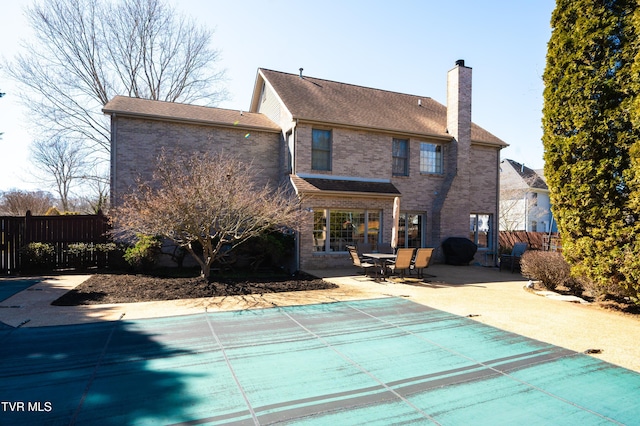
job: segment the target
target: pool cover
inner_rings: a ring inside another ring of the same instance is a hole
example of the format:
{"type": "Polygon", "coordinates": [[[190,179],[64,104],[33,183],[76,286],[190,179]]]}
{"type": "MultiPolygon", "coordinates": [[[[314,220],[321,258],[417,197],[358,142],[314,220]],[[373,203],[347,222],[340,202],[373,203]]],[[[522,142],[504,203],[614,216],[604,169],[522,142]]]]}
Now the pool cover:
{"type": "Polygon", "coordinates": [[[131,321],[125,320],[69,326],[14,329],[0,337],[0,425],[60,424],[121,425],[144,424],[352,424],[382,425],[407,423],[426,424],[634,424],[640,417],[640,375],[584,355],[504,331],[397,297],[325,304],[216,313],[131,321]]]}
{"type": "Polygon", "coordinates": [[[0,308],[4,307],[5,309],[7,306],[1,302],[20,292],[42,281],[41,279],[5,278],[0,281],[0,308]]]}

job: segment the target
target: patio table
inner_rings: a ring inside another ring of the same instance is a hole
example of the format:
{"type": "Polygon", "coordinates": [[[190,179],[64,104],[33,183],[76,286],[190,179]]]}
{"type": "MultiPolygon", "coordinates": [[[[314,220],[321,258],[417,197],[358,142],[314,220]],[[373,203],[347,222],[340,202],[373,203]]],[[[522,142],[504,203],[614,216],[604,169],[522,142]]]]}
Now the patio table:
{"type": "Polygon", "coordinates": [[[378,273],[379,269],[382,273],[382,280],[384,281],[386,277],[387,268],[386,267],[386,262],[389,260],[393,260],[397,258],[396,254],[384,253],[363,253],[362,256],[371,259],[375,265],[376,271],[376,275],[375,280],[379,282],[378,273]]]}

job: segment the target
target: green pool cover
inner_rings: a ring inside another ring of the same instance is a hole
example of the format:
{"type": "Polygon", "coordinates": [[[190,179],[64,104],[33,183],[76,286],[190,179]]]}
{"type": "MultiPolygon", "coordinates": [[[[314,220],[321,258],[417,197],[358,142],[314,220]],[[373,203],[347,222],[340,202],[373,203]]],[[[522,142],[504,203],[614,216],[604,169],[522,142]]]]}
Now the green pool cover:
{"type": "Polygon", "coordinates": [[[562,425],[638,424],[640,417],[640,375],[584,355],[504,331],[399,298],[378,299],[281,308],[215,313],[147,320],[106,322],[69,326],[12,329],[0,337],[0,425],[112,425],[179,424],[184,425],[247,424],[388,425],[392,424],[495,425],[501,424],[562,425]]]}
{"type": "Polygon", "coordinates": [[[8,308],[8,306],[2,302],[14,295],[42,281],[41,279],[7,278],[3,278],[0,282],[0,308],[8,308]]]}

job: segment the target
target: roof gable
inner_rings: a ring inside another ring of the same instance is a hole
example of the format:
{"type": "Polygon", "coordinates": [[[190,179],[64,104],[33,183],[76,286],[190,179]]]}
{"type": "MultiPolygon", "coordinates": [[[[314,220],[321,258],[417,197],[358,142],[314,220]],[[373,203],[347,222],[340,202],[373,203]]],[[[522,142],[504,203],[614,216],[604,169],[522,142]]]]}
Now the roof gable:
{"type": "MultiPolygon", "coordinates": [[[[267,81],[276,92],[287,110],[291,113],[294,119],[338,125],[349,126],[392,132],[428,136],[446,139],[452,139],[446,128],[446,107],[429,97],[412,95],[353,85],[264,69],[259,69],[251,111],[257,111],[257,98],[260,92],[261,78],[267,81]]],[[[502,146],[507,146],[505,142],[475,124],[472,124],[472,141],[502,146]]]]}

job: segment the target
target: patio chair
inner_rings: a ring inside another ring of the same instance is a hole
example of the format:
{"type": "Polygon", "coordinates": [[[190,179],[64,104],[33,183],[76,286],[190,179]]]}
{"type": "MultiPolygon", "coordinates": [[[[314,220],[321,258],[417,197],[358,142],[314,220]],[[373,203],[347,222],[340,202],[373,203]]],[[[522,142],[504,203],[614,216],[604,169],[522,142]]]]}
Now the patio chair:
{"type": "Polygon", "coordinates": [[[394,253],[394,249],[391,245],[390,243],[380,243],[378,246],[378,252],[381,253],[392,254],[394,253]]]}
{"type": "Polygon", "coordinates": [[[404,278],[405,271],[410,270],[415,249],[413,248],[399,248],[397,251],[397,255],[394,263],[388,264],[388,268],[395,272],[400,271],[401,278],[405,279],[404,278]]]}
{"type": "Polygon", "coordinates": [[[376,265],[372,263],[366,262],[361,260],[355,247],[353,246],[346,246],[349,252],[352,259],[353,265],[357,267],[362,269],[364,274],[368,276],[368,270],[376,265]]]}
{"type": "MultiPolygon", "coordinates": [[[[427,269],[429,265],[434,249],[432,248],[418,248],[414,260],[410,268],[416,270],[419,278],[424,278],[424,269],[427,269]]],[[[429,275],[430,277],[434,277],[433,275],[429,275]]]]}
{"type": "Polygon", "coordinates": [[[511,254],[506,254],[500,255],[500,261],[499,270],[502,271],[503,267],[507,268],[508,267],[513,274],[516,268],[519,269],[520,267],[520,261],[521,257],[527,249],[528,244],[523,242],[518,242],[514,244],[512,249],[511,254]]]}
{"type": "Polygon", "coordinates": [[[372,245],[369,243],[358,242],[356,245],[358,257],[362,258],[363,253],[371,253],[372,251],[372,245]]]}

